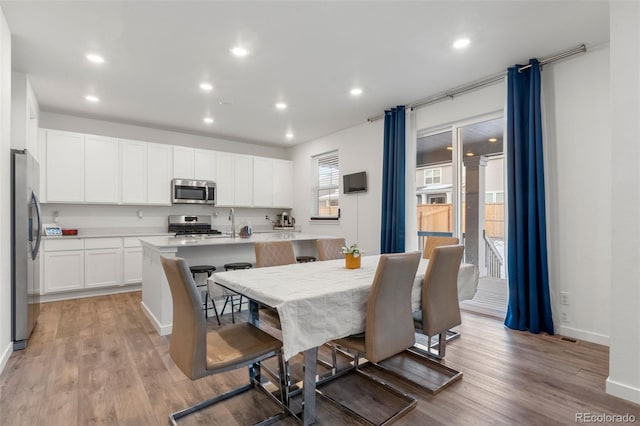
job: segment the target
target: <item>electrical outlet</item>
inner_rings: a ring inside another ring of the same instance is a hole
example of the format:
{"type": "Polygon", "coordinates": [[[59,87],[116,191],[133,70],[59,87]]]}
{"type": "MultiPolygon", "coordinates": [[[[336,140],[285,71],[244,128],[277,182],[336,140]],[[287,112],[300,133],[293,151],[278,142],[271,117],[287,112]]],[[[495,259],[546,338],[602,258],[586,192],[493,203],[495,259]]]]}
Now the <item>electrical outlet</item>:
{"type": "Polygon", "coordinates": [[[270,219],[269,215],[265,215],[265,220],[270,221],[270,219]]]}
{"type": "Polygon", "coordinates": [[[563,305],[570,305],[570,293],[566,292],[560,292],[560,304],[563,305]]]}
{"type": "Polygon", "coordinates": [[[561,315],[561,321],[564,323],[569,323],[569,316],[567,312],[562,312],[561,315]]]}

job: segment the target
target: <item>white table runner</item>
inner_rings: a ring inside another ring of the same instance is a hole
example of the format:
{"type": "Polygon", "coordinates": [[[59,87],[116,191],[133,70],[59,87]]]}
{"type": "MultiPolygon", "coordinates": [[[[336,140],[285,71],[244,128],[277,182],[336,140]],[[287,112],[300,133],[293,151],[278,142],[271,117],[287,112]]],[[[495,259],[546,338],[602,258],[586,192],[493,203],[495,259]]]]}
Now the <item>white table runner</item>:
{"type": "MultiPolygon", "coordinates": [[[[362,332],[364,328],[367,299],[380,255],[362,257],[362,268],[352,270],[346,269],[344,259],[215,273],[209,280],[209,285],[213,287],[218,283],[249,298],[277,309],[280,318],[283,338],[284,356],[288,359],[300,352],[320,345],[331,340],[362,332]]],[[[477,286],[478,274],[476,266],[463,264],[459,273],[458,286],[459,295],[469,298],[473,297],[477,286]]],[[[413,310],[419,309],[422,280],[429,261],[423,258],[419,265],[412,294],[413,310]]]]}

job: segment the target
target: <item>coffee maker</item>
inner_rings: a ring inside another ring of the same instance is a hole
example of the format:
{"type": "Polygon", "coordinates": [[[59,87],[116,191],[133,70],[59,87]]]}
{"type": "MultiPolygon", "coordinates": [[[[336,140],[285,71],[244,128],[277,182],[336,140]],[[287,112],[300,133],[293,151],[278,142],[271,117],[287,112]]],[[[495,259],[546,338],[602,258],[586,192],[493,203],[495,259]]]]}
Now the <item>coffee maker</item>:
{"type": "Polygon", "coordinates": [[[277,226],[280,228],[290,228],[294,227],[295,220],[286,212],[282,212],[282,214],[278,215],[280,219],[277,226]]]}

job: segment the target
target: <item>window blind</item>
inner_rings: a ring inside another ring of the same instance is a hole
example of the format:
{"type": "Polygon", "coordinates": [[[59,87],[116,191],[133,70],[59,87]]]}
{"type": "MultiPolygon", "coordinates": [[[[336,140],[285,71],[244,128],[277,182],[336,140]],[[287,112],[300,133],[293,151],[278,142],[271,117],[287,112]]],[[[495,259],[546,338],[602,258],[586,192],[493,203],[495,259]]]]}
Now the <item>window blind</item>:
{"type": "Polygon", "coordinates": [[[313,157],[315,165],[315,173],[314,202],[315,206],[313,219],[339,219],[339,181],[340,177],[339,164],[339,154],[337,150],[313,157]]]}

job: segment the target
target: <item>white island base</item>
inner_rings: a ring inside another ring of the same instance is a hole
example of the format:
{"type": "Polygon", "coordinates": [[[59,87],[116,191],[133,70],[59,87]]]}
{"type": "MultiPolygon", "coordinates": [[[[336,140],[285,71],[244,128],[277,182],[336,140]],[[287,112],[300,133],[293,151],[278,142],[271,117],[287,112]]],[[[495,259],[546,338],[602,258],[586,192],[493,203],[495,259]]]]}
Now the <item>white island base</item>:
{"type": "Polygon", "coordinates": [[[160,256],[177,257],[184,258],[189,265],[211,265],[216,267],[218,271],[224,271],[224,264],[238,262],[249,262],[255,265],[255,254],[254,243],[261,241],[271,241],[292,240],[295,256],[317,256],[316,240],[321,237],[301,234],[294,232],[255,234],[248,238],[215,237],[211,238],[189,237],[150,237],[141,239],[143,250],[142,289],[142,309],[152,323],[157,332],[161,335],[171,334],[173,310],[170,289],[160,261],[160,256]]]}

